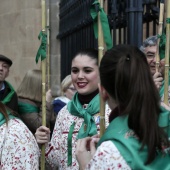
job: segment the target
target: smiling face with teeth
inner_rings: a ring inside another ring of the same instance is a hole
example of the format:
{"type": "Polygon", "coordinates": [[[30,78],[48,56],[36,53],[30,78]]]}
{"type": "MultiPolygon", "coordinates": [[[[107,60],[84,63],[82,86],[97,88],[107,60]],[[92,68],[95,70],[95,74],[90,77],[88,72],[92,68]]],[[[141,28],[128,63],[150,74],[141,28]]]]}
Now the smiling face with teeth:
{"type": "Polygon", "coordinates": [[[97,90],[99,81],[99,72],[97,63],[97,59],[93,58],[89,57],[91,56],[78,54],[72,61],[71,72],[72,81],[75,87],[79,94],[83,95],[87,95],[97,90]]]}

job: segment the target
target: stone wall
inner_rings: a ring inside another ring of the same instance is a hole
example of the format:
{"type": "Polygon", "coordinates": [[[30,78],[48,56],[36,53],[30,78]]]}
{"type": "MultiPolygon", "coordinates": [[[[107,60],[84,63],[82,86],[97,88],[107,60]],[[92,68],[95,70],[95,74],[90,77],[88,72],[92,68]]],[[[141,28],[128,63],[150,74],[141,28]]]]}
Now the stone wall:
{"type": "MultiPolygon", "coordinates": [[[[15,89],[17,89],[21,82],[26,72],[30,69],[40,69],[40,61],[37,65],[35,62],[35,58],[40,42],[37,37],[41,29],[41,21],[42,17],[41,10],[41,0],[6,0],[1,2],[0,9],[0,50],[0,54],[6,55],[8,57],[13,60],[13,64],[10,70],[10,74],[7,80],[11,82],[15,89]]],[[[51,74],[50,78],[51,80],[51,84],[60,84],[60,56],[59,43],[56,38],[58,30],[58,14],[59,0],[50,0],[46,2],[47,8],[50,7],[50,27],[51,31],[50,40],[50,50],[51,56],[50,54],[51,66],[51,74]]]]}

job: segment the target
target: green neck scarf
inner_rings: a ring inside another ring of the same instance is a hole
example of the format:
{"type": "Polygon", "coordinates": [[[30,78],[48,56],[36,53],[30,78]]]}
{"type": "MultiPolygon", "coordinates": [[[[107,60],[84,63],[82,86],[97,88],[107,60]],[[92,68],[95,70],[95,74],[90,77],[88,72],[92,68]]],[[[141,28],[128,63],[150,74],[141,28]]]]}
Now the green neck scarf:
{"type": "MultiPolygon", "coordinates": [[[[93,116],[94,115],[97,113],[99,113],[99,94],[98,94],[91,100],[86,109],[84,109],[79,101],[78,97],[78,93],[76,93],[71,101],[67,104],[67,108],[70,113],[71,114],[73,115],[84,119],[84,121],[81,127],[77,136],[78,139],[87,137],[88,136],[92,136],[96,134],[97,134],[97,129],[93,116]]],[[[75,123],[74,121],[70,127],[70,128],[68,136],[68,165],[71,165],[72,163],[72,134],[74,130],[75,123]]]]}
{"type": "Polygon", "coordinates": [[[5,81],[9,87],[11,91],[10,92],[1,102],[4,104],[5,104],[11,101],[11,99],[13,96],[15,92],[12,86],[9,82],[5,81]]]}
{"type": "MultiPolygon", "coordinates": [[[[1,112],[0,115],[0,126],[4,124],[6,121],[6,120],[3,114],[1,112]]],[[[8,120],[15,118],[15,116],[13,116],[8,110],[7,112],[8,116],[8,120]]]]}
{"type": "Polygon", "coordinates": [[[33,105],[29,103],[21,102],[18,103],[19,111],[20,116],[21,114],[30,113],[36,112],[37,114],[39,111],[39,107],[33,105]]]}

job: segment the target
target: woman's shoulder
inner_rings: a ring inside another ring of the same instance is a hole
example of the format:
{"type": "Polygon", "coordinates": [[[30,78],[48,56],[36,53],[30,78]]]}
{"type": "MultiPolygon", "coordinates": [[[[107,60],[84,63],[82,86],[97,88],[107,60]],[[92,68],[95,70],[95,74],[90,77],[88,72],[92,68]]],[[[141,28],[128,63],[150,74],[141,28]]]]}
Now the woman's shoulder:
{"type": "Polygon", "coordinates": [[[3,135],[0,140],[1,147],[0,152],[2,153],[2,157],[1,161],[2,165],[6,168],[7,167],[11,170],[13,165],[17,170],[16,166],[17,167],[24,167],[28,169],[38,169],[39,163],[38,161],[39,159],[40,154],[38,146],[34,136],[33,135],[26,126],[20,119],[15,118],[8,120],[8,124],[3,124],[0,128],[1,134],[3,135]]]}
{"type": "Polygon", "coordinates": [[[70,121],[72,122],[78,119],[79,118],[75,116],[70,113],[67,107],[67,105],[65,105],[59,112],[57,118],[58,119],[62,120],[63,121],[67,120],[67,122],[70,121]]]}
{"type": "Polygon", "coordinates": [[[107,142],[103,142],[98,148],[92,160],[88,165],[86,169],[91,169],[99,167],[103,169],[109,168],[112,169],[123,169],[130,170],[130,168],[122,156],[119,151],[116,147],[112,141],[105,141],[107,142]]]}
{"type": "Polygon", "coordinates": [[[56,98],[55,97],[54,102],[58,100],[64,102],[64,103],[68,103],[70,101],[67,97],[63,96],[60,96],[56,98]]]}
{"type": "Polygon", "coordinates": [[[11,119],[7,122],[9,123],[5,125],[5,127],[6,129],[7,127],[8,135],[12,137],[11,138],[15,137],[13,138],[17,137],[18,140],[26,140],[29,144],[29,141],[32,141],[38,148],[38,144],[37,146],[35,139],[33,135],[26,125],[22,122],[23,121],[17,118],[12,118],[14,119],[11,119]]]}

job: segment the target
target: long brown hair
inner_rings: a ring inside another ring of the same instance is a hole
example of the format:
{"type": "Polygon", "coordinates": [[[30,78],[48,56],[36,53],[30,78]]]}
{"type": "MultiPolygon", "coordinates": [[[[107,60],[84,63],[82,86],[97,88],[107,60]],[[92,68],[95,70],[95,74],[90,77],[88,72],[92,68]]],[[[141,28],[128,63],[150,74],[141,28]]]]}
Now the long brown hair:
{"type": "Polygon", "coordinates": [[[34,70],[29,70],[24,77],[20,85],[17,90],[17,94],[19,98],[20,97],[28,99],[39,102],[43,101],[42,100],[42,74],[41,70],[36,70],[36,69],[34,70]]]}
{"type": "Polygon", "coordinates": [[[8,122],[8,116],[7,111],[5,106],[1,101],[0,104],[0,113],[3,114],[4,118],[5,117],[6,122],[8,122]]]}
{"type": "Polygon", "coordinates": [[[160,99],[158,91],[153,81],[147,61],[145,55],[136,47],[128,45],[118,45],[113,48],[107,52],[102,59],[99,70],[100,70],[100,75],[101,83],[107,91],[113,98],[117,103],[121,115],[129,115],[128,120],[128,124],[129,128],[133,130],[137,134],[142,145],[141,150],[146,145],[148,149],[148,158],[146,164],[150,163],[155,159],[157,149],[162,150],[162,140],[166,146],[169,146],[168,138],[164,131],[158,125],[158,120],[160,112],[160,99]]]}

